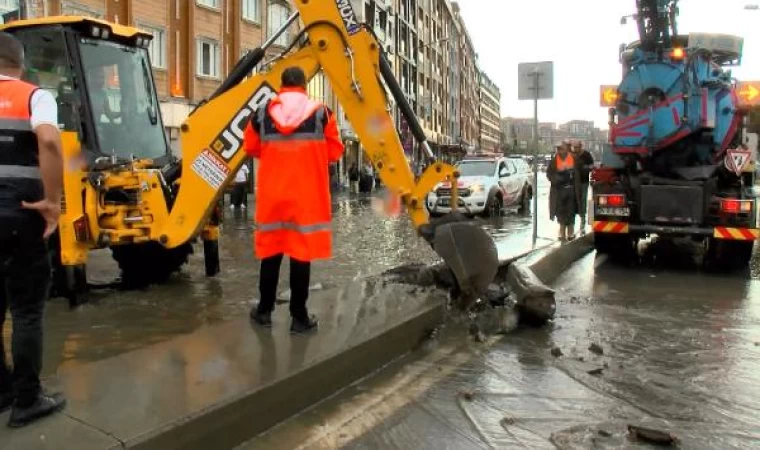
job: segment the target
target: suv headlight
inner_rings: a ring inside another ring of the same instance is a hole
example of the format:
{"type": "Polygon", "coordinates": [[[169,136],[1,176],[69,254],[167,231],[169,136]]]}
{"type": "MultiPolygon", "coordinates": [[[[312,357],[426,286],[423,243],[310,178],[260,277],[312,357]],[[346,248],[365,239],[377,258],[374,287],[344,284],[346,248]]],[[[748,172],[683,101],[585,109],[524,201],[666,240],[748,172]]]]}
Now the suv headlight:
{"type": "Polygon", "coordinates": [[[479,192],[483,192],[485,189],[485,185],[483,184],[473,184],[475,185],[470,185],[469,188],[473,193],[479,192]]]}

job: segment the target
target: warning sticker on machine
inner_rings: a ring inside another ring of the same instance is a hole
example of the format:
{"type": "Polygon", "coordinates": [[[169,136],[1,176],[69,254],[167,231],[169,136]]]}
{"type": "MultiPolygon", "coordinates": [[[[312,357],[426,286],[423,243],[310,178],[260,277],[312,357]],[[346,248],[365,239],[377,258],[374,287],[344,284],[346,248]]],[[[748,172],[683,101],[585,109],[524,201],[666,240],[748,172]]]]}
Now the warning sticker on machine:
{"type": "Polygon", "coordinates": [[[192,165],[192,169],[211,186],[215,189],[219,189],[223,184],[229,173],[229,168],[218,158],[210,151],[207,149],[202,152],[195,160],[192,165]]]}

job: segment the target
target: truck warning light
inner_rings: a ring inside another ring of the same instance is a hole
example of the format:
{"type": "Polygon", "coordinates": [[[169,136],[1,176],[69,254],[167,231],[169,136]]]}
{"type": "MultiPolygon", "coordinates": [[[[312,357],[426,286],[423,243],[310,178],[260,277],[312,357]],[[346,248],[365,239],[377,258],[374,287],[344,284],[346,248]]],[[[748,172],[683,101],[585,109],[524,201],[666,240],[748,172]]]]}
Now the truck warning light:
{"type": "Polygon", "coordinates": [[[737,82],[737,90],[736,90],[740,106],[753,106],[760,105],[760,81],[748,81],[746,82],[737,82]]]}
{"type": "Polygon", "coordinates": [[[605,107],[611,107],[615,106],[618,98],[618,85],[602,85],[600,91],[600,106],[605,107]]]}

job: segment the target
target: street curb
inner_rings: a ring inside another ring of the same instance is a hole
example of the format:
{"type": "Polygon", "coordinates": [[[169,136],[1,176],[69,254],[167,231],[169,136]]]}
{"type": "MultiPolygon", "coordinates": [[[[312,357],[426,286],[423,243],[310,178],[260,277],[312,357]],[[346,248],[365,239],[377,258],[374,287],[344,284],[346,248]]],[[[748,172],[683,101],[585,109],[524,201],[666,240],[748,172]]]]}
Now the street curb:
{"type": "Polygon", "coordinates": [[[555,280],[573,263],[593,250],[593,233],[589,233],[582,237],[560,246],[552,250],[546,255],[528,266],[541,281],[546,284],[550,284],[555,280]]]}

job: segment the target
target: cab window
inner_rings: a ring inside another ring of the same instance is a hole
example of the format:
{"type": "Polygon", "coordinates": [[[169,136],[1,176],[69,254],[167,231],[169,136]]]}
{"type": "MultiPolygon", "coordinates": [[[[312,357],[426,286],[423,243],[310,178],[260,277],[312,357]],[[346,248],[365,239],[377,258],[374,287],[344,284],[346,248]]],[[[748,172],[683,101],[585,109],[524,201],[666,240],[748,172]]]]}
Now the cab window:
{"type": "Polygon", "coordinates": [[[80,102],[68,61],[68,54],[62,29],[31,29],[14,32],[14,36],[23,43],[25,54],[25,68],[22,79],[50,92],[55,97],[58,107],[58,118],[59,126],[65,131],[78,131],[80,122],[78,116],[80,102]]]}

